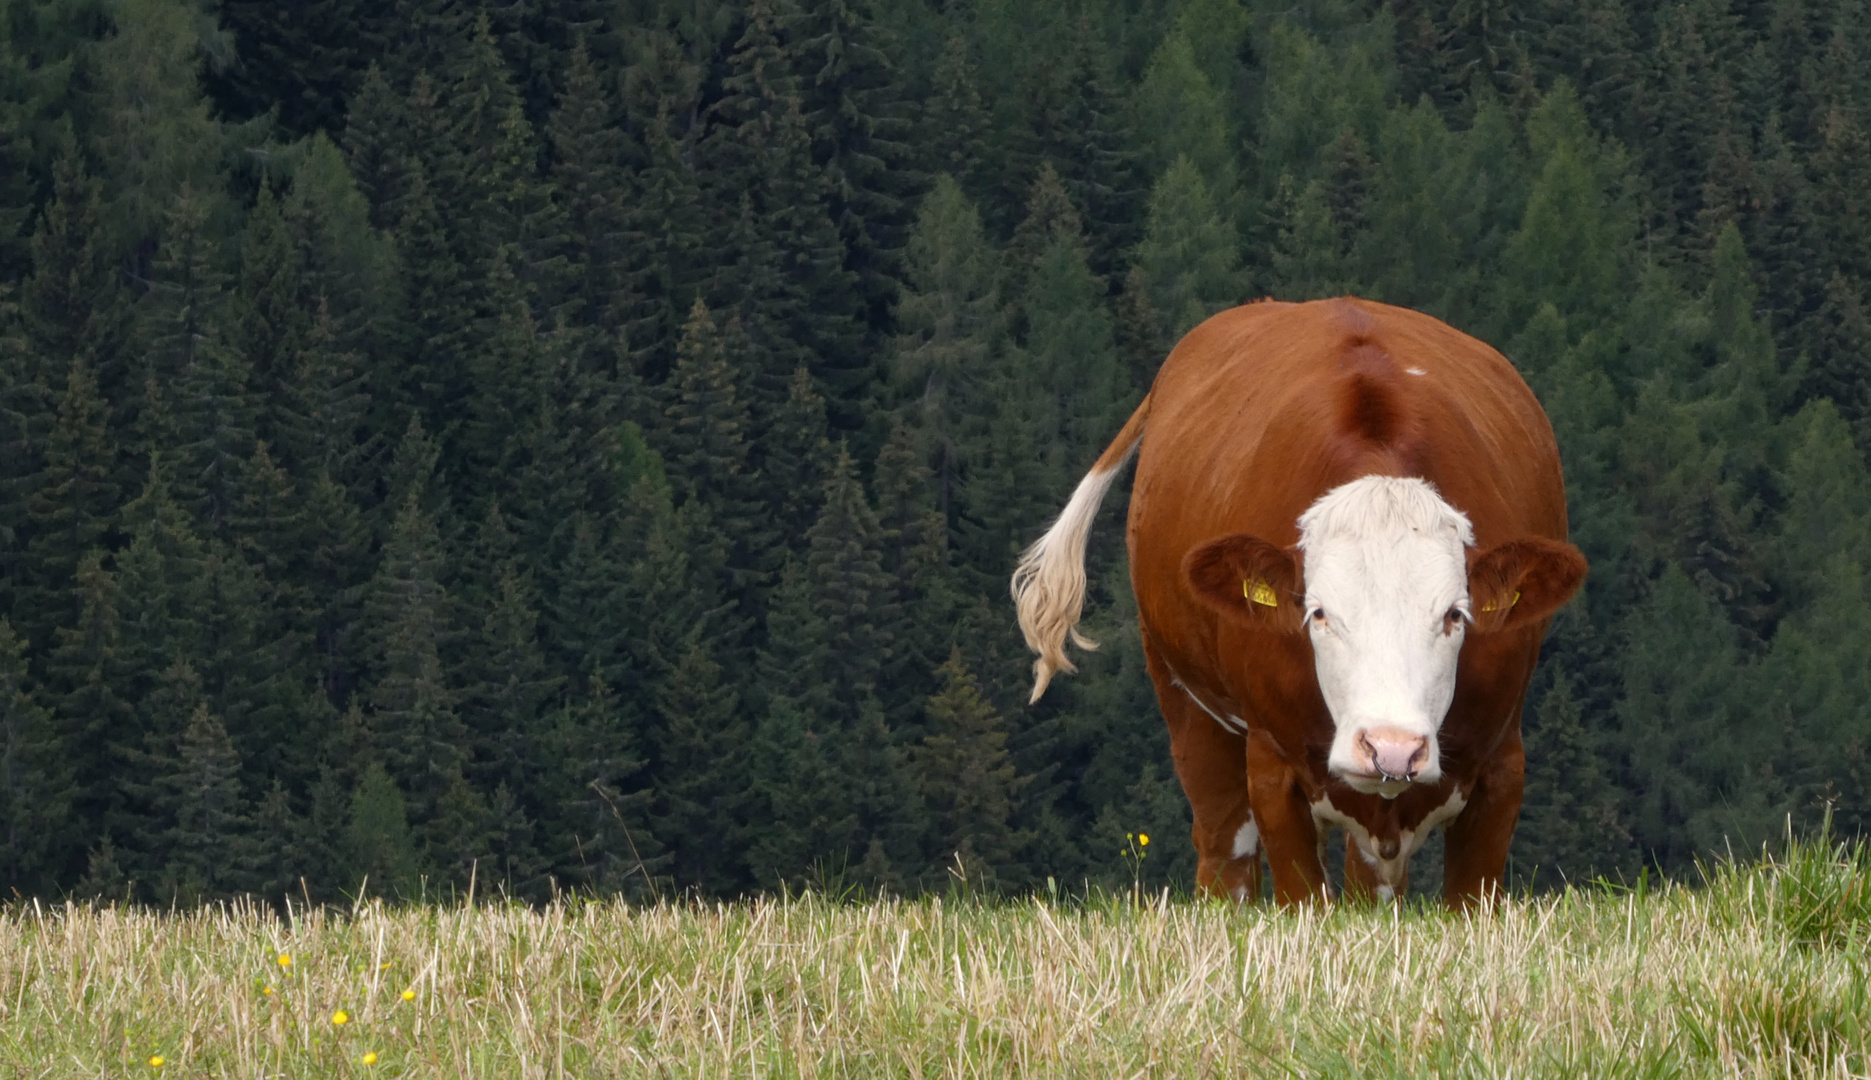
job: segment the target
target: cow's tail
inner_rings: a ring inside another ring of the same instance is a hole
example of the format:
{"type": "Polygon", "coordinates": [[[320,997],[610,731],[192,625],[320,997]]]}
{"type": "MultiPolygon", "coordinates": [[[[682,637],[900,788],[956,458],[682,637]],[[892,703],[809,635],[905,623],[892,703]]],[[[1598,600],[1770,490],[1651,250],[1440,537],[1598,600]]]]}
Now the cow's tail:
{"type": "Polygon", "coordinates": [[[1033,665],[1035,683],[1029,703],[1038,701],[1055,673],[1077,671],[1064,649],[1067,636],[1082,649],[1095,650],[1098,645],[1075,629],[1081,616],[1086,584],[1084,561],[1088,535],[1097,510],[1111,484],[1141,440],[1151,403],[1147,395],[1080,484],[1051,528],[1024,552],[1013,574],[1011,588],[1020,626],[1029,648],[1040,656],[1033,665]]]}

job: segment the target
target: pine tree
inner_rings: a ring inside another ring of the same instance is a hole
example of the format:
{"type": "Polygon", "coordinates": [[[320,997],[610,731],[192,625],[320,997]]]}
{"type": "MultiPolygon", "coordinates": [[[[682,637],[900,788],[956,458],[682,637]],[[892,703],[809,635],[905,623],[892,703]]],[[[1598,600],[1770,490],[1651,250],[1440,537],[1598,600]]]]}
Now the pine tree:
{"type": "Polygon", "coordinates": [[[210,713],[205,702],[196,707],[167,766],[153,781],[158,793],[158,813],[173,823],[161,838],[164,857],[161,876],[155,884],[159,895],[172,896],[187,904],[252,890],[257,882],[258,838],[253,835],[248,803],[241,787],[239,758],[224,726],[210,713]]]}
{"type": "Polygon", "coordinates": [[[655,706],[657,715],[652,830],[671,853],[670,872],[679,886],[717,895],[735,892],[744,884],[740,855],[745,842],[742,812],[747,784],[746,725],[737,719],[737,695],[723,682],[722,671],[700,642],[692,643],[656,691],[655,706]]]}
{"type": "Polygon", "coordinates": [[[559,830],[548,828],[545,846],[559,879],[603,895],[649,896],[658,890],[655,875],[668,860],[659,857],[663,848],[648,827],[655,792],[639,787],[645,762],[637,753],[638,732],[600,674],[594,672],[581,699],[561,712],[554,738],[555,759],[563,771],[561,785],[546,788],[558,794],[551,821],[559,830]]]}
{"type": "Polygon", "coordinates": [[[352,794],[342,851],[344,877],[340,889],[374,890],[377,895],[405,899],[417,896],[418,858],[403,795],[383,765],[373,761],[365,767],[352,794]]]}
{"type": "Polygon", "coordinates": [[[803,537],[818,514],[817,494],[822,491],[833,462],[827,431],[825,402],[818,394],[808,369],[797,368],[790,383],[787,398],[765,435],[766,455],[759,473],[768,492],[768,512],[780,537],[803,537]]]}
{"type": "Polygon", "coordinates": [[[979,216],[953,177],[941,176],[924,202],[907,246],[907,282],[895,315],[899,332],[892,361],[894,378],[934,456],[939,509],[949,516],[963,465],[961,456],[987,406],[985,382],[989,367],[1002,345],[1003,320],[995,255],[986,238],[979,216]]]}
{"type": "Polygon", "coordinates": [[[704,304],[698,299],[684,328],[677,367],[666,384],[662,447],[672,483],[683,504],[704,512],[725,551],[734,589],[757,582],[771,568],[775,538],[748,448],[749,417],[739,378],[728,362],[727,342],[704,304]]]}
{"type": "Polygon", "coordinates": [[[374,43],[367,34],[366,6],[354,0],[320,0],[284,11],[254,0],[225,0],[217,7],[222,30],[232,34],[240,62],[210,68],[204,82],[223,113],[244,119],[276,110],[280,125],[296,136],[322,129],[336,131],[343,119],[345,98],[355,85],[365,56],[374,43]]]}
{"type": "Polygon", "coordinates": [[[256,423],[256,435],[277,444],[281,419],[286,407],[286,388],[292,382],[311,329],[302,290],[298,244],[270,184],[263,184],[246,224],[240,250],[240,272],[231,306],[234,312],[232,342],[247,361],[260,414],[256,423]]]}
{"type": "Polygon", "coordinates": [[[989,154],[987,144],[991,120],[984,106],[967,38],[958,32],[948,35],[933,74],[934,92],[925,100],[917,144],[928,149],[923,169],[938,178],[947,175],[971,199],[979,200],[988,194],[989,182],[986,165],[989,154]]]}
{"type": "Polygon", "coordinates": [[[68,625],[76,613],[71,587],[82,555],[103,541],[113,525],[119,502],[116,477],[116,448],[108,427],[108,406],[100,397],[95,375],[82,356],[73,357],[57,407],[57,418],[43,446],[44,471],[27,481],[26,509],[34,529],[26,550],[25,571],[14,587],[22,590],[19,610],[25,625],[48,639],[54,625],[68,625]]]}
{"type": "Polygon", "coordinates": [[[807,865],[827,869],[864,862],[875,842],[884,857],[908,855],[907,815],[895,752],[878,697],[878,678],[895,645],[884,634],[894,621],[889,580],[882,571],[879,526],[858,482],[849,452],[841,450],[825,488],[823,510],[808,534],[805,561],[789,563],[768,610],[767,645],[759,660],[760,683],[768,711],[754,738],[758,747],[754,789],[767,800],[762,818],[773,823],[752,847],[756,877],[767,881],[776,873],[795,881],[807,865]]]}
{"type": "MultiPolygon", "coordinates": [[[[57,629],[57,644],[47,662],[49,692],[55,695],[58,736],[72,775],[71,820],[84,823],[95,833],[116,801],[111,780],[115,765],[108,747],[125,737],[131,724],[132,704],[125,697],[125,666],[122,651],[122,595],[115,576],[103,566],[104,553],[95,548],[80,559],[75,578],[82,609],[75,624],[57,629]]],[[[59,861],[72,860],[58,876],[69,881],[83,866],[82,852],[89,846],[77,828],[55,835],[59,861]]]]}
{"type": "Polygon", "coordinates": [[[1151,196],[1144,238],[1137,251],[1138,268],[1151,286],[1151,305],[1166,321],[1159,334],[1174,341],[1210,315],[1240,300],[1245,285],[1238,271],[1238,244],[1232,227],[1215,210],[1213,201],[1193,160],[1180,156],[1158,182],[1151,196]]]}
{"type": "Polygon", "coordinates": [[[1027,839],[1013,825],[1013,812],[1023,781],[1008,758],[1006,726],[991,704],[983,697],[957,646],[939,671],[942,689],[925,702],[930,732],[910,754],[908,766],[935,825],[933,840],[937,857],[945,863],[952,856],[973,874],[981,873],[990,880],[1012,881],[1023,876],[1017,860],[1027,839]]]}
{"type": "Polygon", "coordinates": [[[554,198],[563,218],[568,247],[565,252],[572,288],[564,298],[550,298],[581,322],[594,323],[613,333],[619,328],[613,320],[626,309],[625,289],[634,289],[624,239],[628,187],[625,167],[632,150],[624,131],[616,124],[615,111],[583,36],[574,47],[565,80],[565,88],[547,130],[553,153],[551,174],[554,198]]]}
{"type": "Polygon", "coordinates": [[[53,888],[60,878],[60,840],[67,829],[73,793],[70,766],[51,713],[42,706],[27,677],[27,642],[17,636],[8,620],[0,616],[0,878],[28,895],[53,888]]]}
{"type": "Polygon", "coordinates": [[[1088,255],[1095,271],[1103,276],[1116,269],[1118,257],[1134,246],[1145,186],[1139,177],[1135,140],[1108,68],[1109,56],[1094,39],[1090,20],[1082,16],[1073,22],[1070,40],[1063,54],[1035,64],[1028,132],[1013,145],[1014,183],[1033,183],[1047,164],[1058,173],[1071,200],[1093,225],[1088,255]]]}
{"type": "Polygon", "coordinates": [[[856,409],[870,374],[861,346],[864,305],[859,280],[846,266],[852,255],[827,207],[833,181],[816,162],[800,84],[779,35],[776,14],[764,0],[755,0],[723,81],[724,96],[713,109],[719,120],[699,148],[715,183],[706,192],[720,219],[712,241],[716,271],[708,290],[718,308],[732,311],[745,329],[751,349],[750,399],[763,413],[780,404],[791,372],[804,363],[820,380],[835,426],[849,430],[859,425],[856,409]]]}
{"type": "Polygon", "coordinates": [[[197,75],[202,63],[203,30],[213,24],[197,21],[192,11],[164,0],[131,0],[111,11],[115,32],[99,41],[90,55],[98,110],[87,127],[94,160],[104,165],[104,180],[112,196],[108,213],[115,250],[127,252],[152,241],[162,230],[162,221],[185,187],[203,194],[216,190],[215,176],[231,136],[258,139],[258,132],[223,127],[212,118],[197,75]]]}
{"type": "Polygon", "coordinates": [[[442,546],[433,519],[422,510],[419,491],[404,495],[378,569],[369,586],[363,615],[372,676],[365,695],[384,766],[407,795],[412,822],[425,831],[425,849],[436,836],[444,800],[459,777],[465,760],[465,730],[457,711],[458,690],[450,684],[441,649],[452,646],[457,632],[451,618],[451,604],[443,582],[448,576],[442,546]]]}
{"type": "Polygon", "coordinates": [[[349,100],[342,140],[345,158],[370,208],[371,224],[380,229],[390,228],[397,220],[396,212],[406,184],[404,104],[377,63],[370,64],[358,88],[349,100]]]}
{"type": "Polygon", "coordinates": [[[23,329],[41,361],[55,366],[43,378],[48,388],[56,385],[59,366],[81,358],[98,377],[105,399],[118,402],[128,374],[117,355],[126,329],[126,310],[104,232],[101,185],[85,171],[82,159],[74,146],[65,145],[53,170],[52,198],[46,203],[30,244],[34,271],[23,281],[20,295],[23,329]]]}
{"type": "Polygon", "coordinates": [[[1516,877],[1529,885],[1553,888],[1636,870],[1630,836],[1621,820],[1618,795],[1611,785],[1595,733],[1588,729],[1569,677],[1562,669],[1553,674],[1551,686],[1540,698],[1527,732],[1526,753],[1527,789],[1514,839],[1513,863],[1516,877]]]}
{"type": "Polygon", "coordinates": [[[910,106],[877,17],[859,0],[836,1],[792,8],[781,21],[798,77],[802,119],[809,135],[811,160],[825,171],[827,210],[847,254],[846,264],[865,300],[864,317],[872,326],[883,322],[895,295],[898,266],[908,224],[910,196],[923,179],[909,167],[910,106]]]}
{"type": "Polygon", "coordinates": [[[224,275],[214,264],[217,253],[207,231],[209,206],[185,183],[171,208],[141,322],[141,336],[147,344],[145,378],[159,387],[176,387],[170,406],[176,427],[176,495],[191,508],[206,533],[218,534],[235,502],[238,470],[252,453],[259,415],[247,359],[234,345],[228,334],[224,275]]]}
{"type": "Polygon", "coordinates": [[[1168,34],[1152,56],[1134,100],[1136,130],[1150,133],[1150,173],[1156,175],[1159,191],[1165,175],[1186,159],[1219,207],[1228,207],[1238,187],[1239,170],[1234,159],[1235,138],[1224,105],[1223,89],[1215,86],[1197,62],[1194,43],[1180,28],[1168,34]]]}

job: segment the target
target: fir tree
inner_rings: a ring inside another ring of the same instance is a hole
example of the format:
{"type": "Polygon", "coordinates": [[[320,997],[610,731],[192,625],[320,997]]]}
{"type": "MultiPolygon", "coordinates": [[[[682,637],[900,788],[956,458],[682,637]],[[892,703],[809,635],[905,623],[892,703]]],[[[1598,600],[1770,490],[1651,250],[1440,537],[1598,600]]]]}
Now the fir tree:
{"type": "Polygon", "coordinates": [[[82,356],[73,357],[57,409],[57,419],[44,444],[44,471],[29,480],[26,508],[34,529],[26,551],[26,572],[14,588],[32,585],[36,591],[23,591],[21,610],[29,627],[42,627],[49,638],[52,626],[67,624],[76,613],[71,586],[82,554],[104,541],[114,522],[119,500],[115,481],[117,453],[108,426],[108,406],[100,397],[95,375],[82,356]]]}
{"type": "Polygon", "coordinates": [[[893,374],[934,456],[939,509],[948,517],[963,466],[962,455],[987,404],[985,381],[1002,342],[1003,319],[998,269],[979,216],[955,180],[943,175],[925,200],[907,246],[907,282],[896,313],[899,333],[894,349],[893,374]]]}
{"type": "Polygon", "coordinates": [[[1539,699],[1525,744],[1527,787],[1515,840],[1515,875],[1527,884],[1555,888],[1635,869],[1631,837],[1621,821],[1619,801],[1605,768],[1604,756],[1571,690],[1571,680],[1562,669],[1554,674],[1551,686],[1539,699]]]}
{"type": "Polygon", "coordinates": [[[1013,825],[1013,812],[1023,782],[1008,757],[1005,724],[980,691],[957,646],[938,673],[942,681],[941,691],[926,700],[930,732],[911,753],[908,766],[933,820],[935,850],[943,862],[952,856],[973,873],[983,873],[990,880],[1016,880],[1023,875],[1017,861],[1026,839],[1013,825]]]}
{"type": "Polygon", "coordinates": [[[0,617],[0,878],[27,895],[55,887],[63,869],[59,864],[61,834],[66,832],[73,793],[70,767],[51,713],[41,705],[28,680],[26,657],[28,643],[16,635],[9,621],[0,617]]]}
{"type": "Polygon", "coordinates": [[[743,883],[739,853],[746,841],[740,825],[747,787],[746,726],[737,719],[737,695],[723,683],[722,671],[699,641],[688,648],[656,691],[655,796],[651,814],[654,834],[671,852],[670,872],[678,885],[717,894],[736,892],[743,883]]]}
{"type": "Polygon", "coordinates": [[[248,803],[241,789],[239,759],[224,727],[203,702],[195,708],[172,756],[154,781],[159,815],[172,823],[162,837],[163,862],[161,875],[155,883],[157,892],[187,904],[250,890],[257,884],[258,838],[253,835],[248,803]]]}
{"type": "Polygon", "coordinates": [[[614,320],[626,309],[624,290],[634,288],[624,242],[627,156],[631,149],[613,114],[614,108],[584,40],[581,36],[573,50],[563,93],[546,131],[554,154],[551,173],[554,197],[565,224],[567,272],[573,285],[565,297],[547,297],[583,322],[596,322],[610,333],[619,329],[614,320]]]}
{"type": "Polygon", "coordinates": [[[373,761],[365,767],[352,794],[342,851],[344,877],[341,889],[374,890],[378,895],[406,899],[417,895],[418,859],[403,795],[383,765],[373,761]]]}
{"type": "Polygon", "coordinates": [[[1233,229],[1217,212],[1199,172],[1192,160],[1180,156],[1158,182],[1151,196],[1145,236],[1137,251],[1138,268],[1151,286],[1152,306],[1167,322],[1158,335],[1175,341],[1203,319],[1240,299],[1244,284],[1237,269],[1238,253],[1233,229]]]}

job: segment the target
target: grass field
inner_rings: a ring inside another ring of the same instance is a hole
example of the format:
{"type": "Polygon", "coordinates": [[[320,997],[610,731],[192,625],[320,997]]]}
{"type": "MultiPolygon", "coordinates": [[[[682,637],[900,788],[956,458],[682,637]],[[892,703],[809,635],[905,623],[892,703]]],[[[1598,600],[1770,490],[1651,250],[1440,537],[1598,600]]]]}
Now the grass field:
{"type": "Polygon", "coordinates": [[[1294,912],[1131,897],[991,902],[957,898],[844,904],[811,897],[728,905],[571,903],[541,910],[486,905],[300,912],[284,919],[246,906],[174,914],[136,909],[16,905],[0,917],[0,1076],[87,1077],[1028,1076],[1121,1078],[1137,1076],[1864,1076],[1871,1072],[1871,852],[1799,844],[1783,858],[1715,869],[1698,888],[1595,889],[1505,903],[1469,917],[1416,908],[1331,907],[1294,912]]]}

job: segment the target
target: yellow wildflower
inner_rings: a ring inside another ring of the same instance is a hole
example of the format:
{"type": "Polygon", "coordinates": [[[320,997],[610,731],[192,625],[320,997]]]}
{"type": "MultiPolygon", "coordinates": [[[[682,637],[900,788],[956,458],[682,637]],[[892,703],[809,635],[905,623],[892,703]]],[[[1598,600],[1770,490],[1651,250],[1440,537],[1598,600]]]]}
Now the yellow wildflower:
{"type": "Polygon", "coordinates": [[[350,1018],[347,1012],[343,1010],[339,1010],[332,1015],[332,1023],[335,1025],[343,1025],[349,1022],[350,1018]]]}
{"type": "Polygon", "coordinates": [[[275,994],[275,988],[270,985],[263,987],[262,995],[270,996],[275,994]]]}
{"type": "Polygon", "coordinates": [[[402,992],[402,999],[406,1001],[413,1001],[417,995],[413,989],[407,989],[402,992]]]}
{"type": "Polygon", "coordinates": [[[379,970],[386,970],[391,967],[391,961],[384,961],[379,966],[379,970]]]}
{"type": "Polygon", "coordinates": [[[378,1056],[375,1052],[368,1052],[361,1056],[361,1063],[367,1066],[373,1065],[377,1062],[378,1056]]]}
{"type": "Polygon", "coordinates": [[[289,968],[293,962],[290,955],[282,953],[278,956],[277,961],[282,968],[289,968]]]}
{"type": "Polygon", "coordinates": [[[1140,846],[1147,846],[1151,842],[1147,833],[1139,834],[1139,842],[1140,846]]]}
{"type": "Polygon", "coordinates": [[[166,1059],[160,1055],[154,1055],[148,1059],[149,1066],[153,1068],[162,1068],[166,1063],[166,1059]]]}

